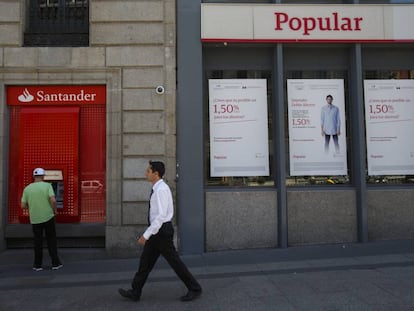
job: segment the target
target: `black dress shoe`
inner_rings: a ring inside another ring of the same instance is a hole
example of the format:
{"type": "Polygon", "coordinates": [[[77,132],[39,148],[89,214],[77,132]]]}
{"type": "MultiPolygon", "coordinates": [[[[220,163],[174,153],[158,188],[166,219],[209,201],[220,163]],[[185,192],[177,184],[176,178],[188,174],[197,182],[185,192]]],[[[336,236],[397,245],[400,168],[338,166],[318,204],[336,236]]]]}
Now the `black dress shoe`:
{"type": "Polygon", "coordinates": [[[119,288],[118,291],[121,296],[125,298],[127,298],[133,301],[138,301],[140,300],[140,296],[134,293],[133,290],[129,289],[130,290],[125,290],[121,288],[119,288]]]}
{"type": "Polygon", "coordinates": [[[199,291],[188,291],[188,293],[180,298],[180,300],[184,302],[191,301],[201,296],[202,291],[201,290],[199,291]]]}

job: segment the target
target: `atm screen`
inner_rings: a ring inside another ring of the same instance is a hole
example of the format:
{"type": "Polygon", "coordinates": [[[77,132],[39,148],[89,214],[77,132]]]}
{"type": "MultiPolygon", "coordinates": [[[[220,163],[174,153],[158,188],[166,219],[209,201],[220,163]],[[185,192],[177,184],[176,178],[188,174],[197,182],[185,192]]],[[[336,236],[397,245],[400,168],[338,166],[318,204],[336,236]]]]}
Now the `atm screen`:
{"type": "Polygon", "coordinates": [[[64,206],[64,187],[63,174],[62,170],[46,170],[46,174],[44,180],[50,182],[52,185],[57,203],[57,208],[63,208],[64,206]]]}
{"type": "Polygon", "coordinates": [[[54,192],[55,192],[55,196],[57,203],[57,208],[63,208],[64,196],[64,186],[63,181],[53,181],[51,182],[54,192]]]}

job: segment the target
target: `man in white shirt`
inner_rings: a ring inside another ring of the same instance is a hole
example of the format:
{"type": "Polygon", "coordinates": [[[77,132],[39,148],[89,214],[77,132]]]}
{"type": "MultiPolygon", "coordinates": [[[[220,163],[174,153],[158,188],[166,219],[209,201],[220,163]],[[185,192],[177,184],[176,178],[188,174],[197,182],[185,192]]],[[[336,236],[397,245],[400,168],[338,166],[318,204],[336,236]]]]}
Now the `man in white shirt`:
{"type": "Polygon", "coordinates": [[[174,230],[171,221],[174,214],[172,193],[169,187],[162,178],[165,172],[165,167],[163,162],[150,161],[146,173],[147,180],[153,184],[150,198],[149,219],[149,226],[142,235],[137,240],[138,244],[143,245],[144,247],[140,260],[139,268],[132,281],[132,289],[126,290],[120,288],[118,293],[122,296],[137,302],[140,298],[142,289],[159,256],[162,255],[173,269],[186,286],[188,290],[187,294],[181,297],[181,301],[189,301],[193,300],[201,295],[202,291],[200,284],[194,278],[180,258],[176,250],[173,242],[174,230]]]}

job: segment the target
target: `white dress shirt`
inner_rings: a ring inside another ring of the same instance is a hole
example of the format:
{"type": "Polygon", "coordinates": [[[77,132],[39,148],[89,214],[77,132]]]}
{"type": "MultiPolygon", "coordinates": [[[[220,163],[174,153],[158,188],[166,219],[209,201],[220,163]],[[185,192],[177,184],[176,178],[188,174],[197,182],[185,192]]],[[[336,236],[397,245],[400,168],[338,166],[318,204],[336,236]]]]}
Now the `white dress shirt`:
{"type": "Polygon", "coordinates": [[[153,192],[150,199],[150,209],[149,213],[150,225],[144,232],[143,237],[147,240],[153,235],[157,234],[163,223],[167,222],[172,220],[174,211],[173,206],[173,200],[171,191],[168,185],[163,181],[165,180],[161,179],[154,184],[152,188],[153,192]]]}

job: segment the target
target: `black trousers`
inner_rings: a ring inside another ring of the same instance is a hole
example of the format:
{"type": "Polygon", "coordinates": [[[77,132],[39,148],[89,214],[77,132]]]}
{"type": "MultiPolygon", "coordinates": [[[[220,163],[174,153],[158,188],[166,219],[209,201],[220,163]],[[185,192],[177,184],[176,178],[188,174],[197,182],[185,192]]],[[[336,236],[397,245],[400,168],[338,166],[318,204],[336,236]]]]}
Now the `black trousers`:
{"type": "Polygon", "coordinates": [[[188,289],[192,291],[200,291],[202,286],[198,283],[180,258],[173,243],[174,230],[171,221],[163,224],[159,231],[156,235],[151,236],[145,245],[141,255],[139,267],[132,281],[132,287],[134,294],[140,296],[144,285],[158,258],[161,254],[165,258],[171,267],[177,275],[183,282],[188,289]]]}
{"type": "Polygon", "coordinates": [[[55,222],[55,218],[53,217],[48,221],[43,223],[37,224],[32,224],[32,228],[34,236],[34,256],[35,254],[34,263],[34,267],[42,267],[43,251],[43,232],[45,232],[47,243],[48,251],[52,261],[52,265],[55,266],[61,264],[57,251],[57,244],[55,222]]]}

